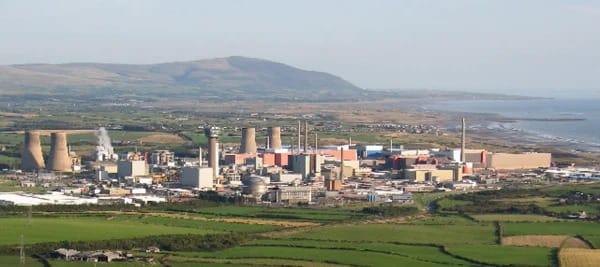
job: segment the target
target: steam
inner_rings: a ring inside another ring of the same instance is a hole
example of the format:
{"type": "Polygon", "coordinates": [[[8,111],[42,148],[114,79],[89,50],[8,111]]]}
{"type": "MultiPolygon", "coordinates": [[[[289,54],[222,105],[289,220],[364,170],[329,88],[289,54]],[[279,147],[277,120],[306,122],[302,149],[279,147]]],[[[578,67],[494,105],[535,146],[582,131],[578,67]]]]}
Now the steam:
{"type": "Polygon", "coordinates": [[[106,129],[104,127],[100,127],[95,133],[96,138],[97,136],[97,141],[98,145],[96,151],[101,153],[107,156],[113,155],[114,153],[114,148],[112,147],[111,140],[106,129]]]}

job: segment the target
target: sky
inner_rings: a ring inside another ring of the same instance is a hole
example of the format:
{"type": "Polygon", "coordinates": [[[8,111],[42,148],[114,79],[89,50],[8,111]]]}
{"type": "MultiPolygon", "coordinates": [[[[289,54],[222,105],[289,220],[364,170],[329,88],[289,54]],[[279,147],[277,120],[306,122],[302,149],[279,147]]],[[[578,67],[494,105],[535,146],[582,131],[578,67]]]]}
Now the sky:
{"type": "Polygon", "coordinates": [[[328,72],[339,76],[363,88],[383,88],[473,90],[500,92],[575,92],[600,93],[600,1],[570,0],[440,0],[436,1],[420,0],[368,0],[262,0],[166,1],[140,0],[114,1],[110,0],[60,1],[0,0],[0,64],[91,62],[122,63],[152,63],[193,60],[237,55],[267,59],[306,69],[328,72]]]}

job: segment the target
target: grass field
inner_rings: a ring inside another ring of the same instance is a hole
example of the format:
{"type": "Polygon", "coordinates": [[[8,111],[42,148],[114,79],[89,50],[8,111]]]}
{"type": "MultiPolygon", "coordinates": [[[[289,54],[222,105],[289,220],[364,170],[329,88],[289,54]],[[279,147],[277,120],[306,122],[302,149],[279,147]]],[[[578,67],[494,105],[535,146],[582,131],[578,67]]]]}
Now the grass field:
{"type": "Polygon", "coordinates": [[[24,218],[0,218],[0,245],[15,244],[19,243],[23,234],[25,243],[35,243],[67,240],[71,241],[88,240],[96,240],[121,239],[154,235],[177,234],[199,234],[214,233],[215,231],[203,229],[196,229],[185,227],[175,227],[131,222],[125,223],[117,221],[110,221],[105,219],[91,218],[33,218],[30,224],[28,219],[24,218]]]}
{"type": "Polygon", "coordinates": [[[595,267],[599,265],[600,261],[600,250],[590,249],[566,248],[560,250],[558,254],[559,258],[559,262],[561,267],[595,267]]]}
{"type": "Polygon", "coordinates": [[[365,215],[355,210],[337,209],[317,209],[295,208],[272,208],[252,207],[230,206],[220,206],[216,207],[212,207],[195,209],[194,212],[206,216],[218,216],[241,217],[272,219],[293,220],[328,222],[344,220],[350,219],[356,217],[364,217],[365,215]]]}
{"type": "Polygon", "coordinates": [[[481,262],[492,264],[504,265],[531,266],[552,266],[552,255],[553,249],[549,248],[531,247],[515,247],[495,245],[452,245],[445,247],[450,253],[481,262]]]}
{"type": "Polygon", "coordinates": [[[111,216],[112,220],[121,222],[125,224],[134,223],[139,223],[155,225],[161,225],[177,227],[182,227],[206,230],[208,231],[225,232],[261,232],[274,231],[283,228],[278,226],[270,225],[247,224],[239,223],[233,223],[218,221],[209,221],[185,219],[176,219],[152,216],[133,216],[122,215],[118,216],[111,216]]]}
{"type": "Polygon", "coordinates": [[[455,258],[443,253],[438,247],[432,246],[424,246],[402,245],[388,243],[366,242],[341,242],[310,240],[270,240],[264,239],[266,240],[258,240],[249,244],[254,245],[270,246],[293,247],[316,248],[321,249],[352,249],[356,250],[378,252],[387,253],[425,262],[439,263],[451,265],[469,264],[469,262],[455,258]]]}
{"type": "Polygon", "coordinates": [[[393,242],[423,244],[494,244],[496,239],[494,232],[494,228],[491,224],[487,225],[437,225],[433,226],[423,225],[397,224],[369,224],[367,225],[344,225],[326,226],[303,233],[290,236],[292,237],[325,240],[369,241],[388,242],[393,242]]]}
{"type": "Polygon", "coordinates": [[[412,266],[416,267],[423,266],[448,266],[450,265],[421,261],[397,255],[384,253],[367,251],[338,249],[328,249],[302,248],[279,246],[243,246],[216,252],[186,253],[182,253],[178,252],[174,254],[189,257],[232,259],[246,258],[244,259],[257,258],[262,259],[266,258],[279,259],[304,260],[319,262],[366,266],[412,266]]]}
{"type": "Polygon", "coordinates": [[[474,220],[482,222],[491,222],[495,221],[504,222],[552,222],[563,221],[557,218],[542,215],[528,214],[478,214],[476,215],[468,215],[474,219],[474,220]]]}
{"type": "Polygon", "coordinates": [[[21,265],[19,256],[18,255],[16,256],[0,256],[0,267],[15,267],[19,266],[30,267],[41,267],[44,265],[40,263],[35,259],[30,257],[26,257],[25,260],[25,265],[21,265]]]}

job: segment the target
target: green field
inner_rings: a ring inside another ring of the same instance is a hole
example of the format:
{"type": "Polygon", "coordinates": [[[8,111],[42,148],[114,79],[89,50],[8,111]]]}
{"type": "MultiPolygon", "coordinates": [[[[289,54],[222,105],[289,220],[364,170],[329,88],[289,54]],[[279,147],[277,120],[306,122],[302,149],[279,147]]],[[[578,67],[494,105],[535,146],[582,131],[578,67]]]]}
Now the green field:
{"type": "Polygon", "coordinates": [[[557,218],[542,215],[526,214],[478,214],[476,215],[470,215],[474,220],[484,222],[491,222],[495,221],[504,222],[556,222],[562,220],[557,218]]]}
{"type": "Polygon", "coordinates": [[[194,209],[193,212],[204,216],[227,217],[246,217],[251,218],[274,219],[290,220],[311,221],[327,222],[334,221],[346,220],[357,217],[364,217],[365,215],[355,210],[335,209],[320,209],[298,208],[274,208],[252,207],[230,206],[220,206],[216,207],[211,207],[194,209]]]}
{"type": "Polygon", "coordinates": [[[119,222],[126,224],[133,223],[139,223],[153,225],[160,225],[176,227],[181,227],[206,230],[208,231],[223,232],[262,232],[273,231],[281,229],[282,227],[270,225],[247,224],[216,221],[209,221],[189,219],[176,219],[152,216],[142,216],[120,215],[111,217],[112,221],[119,222]]]}
{"type": "MultiPolygon", "coordinates": [[[[0,254],[0,267],[12,267],[23,266],[21,265],[20,264],[20,259],[18,255],[16,256],[1,256],[0,254]]],[[[44,265],[40,263],[35,259],[30,257],[26,257],[25,260],[25,267],[41,267],[44,265]]]]}
{"type": "Polygon", "coordinates": [[[413,244],[495,244],[496,238],[494,232],[494,228],[491,224],[475,225],[436,225],[432,226],[428,225],[390,224],[368,224],[364,225],[346,225],[326,226],[307,232],[294,235],[290,237],[324,240],[331,240],[393,242],[413,244]]]}
{"type": "Polygon", "coordinates": [[[234,259],[239,258],[256,258],[263,259],[267,258],[280,259],[307,260],[321,262],[367,266],[443,266],[449,265],[422,261],[401,256],[385,253],[366,251],[341,249],[305,248],[278,246],[243,246],[216,252],[186,253],[175,253],[175,255],[179,255],[187,257],[212,258],[234,259]]]}
{"type": "Polygon", "coordinates": [[[445,248],[452,254],[489,264],[507,265],[546,266],[552,266],[553,264],[552,258],[553,248],[527,247],[516,247],[493,245],[452,245],[445,248]]]}
{"type": "Polygon", "coordinates": [[[0,245],[17,244],[20,242],[22,234],[25,243],[35,243],[68,240],[71,241],[121,239],[154,235],[179,234],[201,234],[214,233],[215,231],[203,229],[196,229],[185,227],[177,227],[131,222],[126,223],[95,218],[33,218],[30,223],[28,219],[24,218],[0,218],[0,245]]]}
{"type": "Polygon", "coordinates": [[[391,244],[393,243],[362,242],[330,241],[286,239],[288,240],[265,240],[253,241],[250,245],[261,246],[294,247],[314,248],[323,249],[339,249],[367,251],[386,253],[404,257],[415,260],[440,264],[454,265],[469,264],[469,262],[455,258],[443,253],[439,247],[426,245],[422,246],[391,244]]]}

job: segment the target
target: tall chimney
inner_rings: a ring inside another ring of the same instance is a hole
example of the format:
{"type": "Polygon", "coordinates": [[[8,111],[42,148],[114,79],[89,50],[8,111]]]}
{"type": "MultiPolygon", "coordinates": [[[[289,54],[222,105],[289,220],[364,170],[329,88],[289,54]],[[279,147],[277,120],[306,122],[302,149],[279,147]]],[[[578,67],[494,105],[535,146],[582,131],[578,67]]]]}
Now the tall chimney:
{"type": "Polygon", "coordinates": [[[302,122],[298,121],[298,128],[297,133],[298,131],[297,135],[298,139],[297,137],[297,146],[298,150],[297,151],[299,155],[301,151],[301,123],[302,122]]]}
{"type": "Polygon", "coordinates": [[[213,179],[217,179],[219,175],[219,144],[217,139],[215,137],[214,140],[214,148],[211,152],[211,156],[213,159],[212,169],[213,173],[213,179]]]}
{"type": "Polygon", "coordinates": [[[255,128],[242,128],[242,138],[241,142],[240,153],[256,153],[257,149],[255,137],[255,128]]]}
{"type": "Polygon", "coordinates": [[[282,148],[281,139],[281,128],[279,127],[269,127],[268,129],[269,147],[272,149],[280,149],[282,148]]]}
{"type": "Polygon", "coordinates": [[[304,153],[306,154],[308,150],[308,121],[305,120],[304,131],[304,153]]]}
{"type": "Polygon", "coordinates": [[[67,142],[67,137],[66,133],[62,132],[51,133],[51,147],[50,154],[47,166],[47,170],[53,171],[64,172],[71,171],[72,162],[68,153],[67,142]]]}
{"type": "Polygon", "coordinates": [[[344,178],[344,149],[342,146],[341,151],[341,155],[340,172],[340,179],[343,180],[344,178]]]}
{"type": "Polygon", "coordinates": [[[216,151],[218,150],[218,138],[214,137],[210,137],[209,140],[209,149],[208,153],[209,159],[208,158],[209,167],[213,168],[216,165],[214,164],[218,164],[218,158],[214,156],[216,155],[215,152],[216,151]]]}
{"type": "Polygon", "coordinates": [[[314,149],[314,153],[317,154],[318,154],[318,135],[316,131],[315,133],[315,138],[314,149]]]}
{"type": "Polygon", "coordinates": [[[198,149],[199,150],[198,153],[199,160],[198,161],[198,166],[201,167],[202,167],[202,149],[200,145],[198,149]]]}
{"type": "Polygon", "coordinates": [[[21,169],[27,171],[33,171],[45,168],[41,145],[39,132],[35,131],[27,131],[25,133],[24,144],[21,157],[21,169]]]}
{"type": "Polygon", "coordinates": [[[466,162],[466,126],[465,117],[462,117],[462,125],[461,144],[461,152],[460,156],[461,158],[461,162],[464,163],[466,162]]]}

